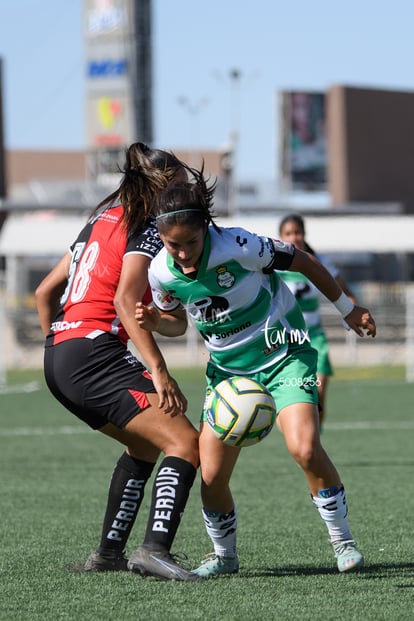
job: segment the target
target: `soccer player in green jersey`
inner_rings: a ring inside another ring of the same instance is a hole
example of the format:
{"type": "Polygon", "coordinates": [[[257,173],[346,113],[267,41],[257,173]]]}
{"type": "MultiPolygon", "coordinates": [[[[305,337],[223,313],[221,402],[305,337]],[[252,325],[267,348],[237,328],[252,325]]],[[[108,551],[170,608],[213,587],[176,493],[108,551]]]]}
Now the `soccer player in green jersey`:
{"type": "MultiPolygon", "coordinates": [[[[321,321],[320,308],[320,302],[321,294],[311,281],[303,273],[290,271],[281,271],[280,276],[286,283],[296,298],[304,317],[312,347],[318,351],[317,374],[317,382],[319,401],[319,414],[321,427],[326,417],[326,395],[329,377],[333,375],[333,371],[329,355],[329,347],[326,335],[321,321]]],[[[297,248],[305,251],[316,256],[336,280],[338,284],[354,305],[357,303],[354,295],[340,274],[336,266],[325,257],[318,254],[310,247],[305,238],[305,226],[303,218],[298,214],[289,214],[282,219],[279,225],[279,235],[281,240],[291,243],[297,248]]]]}
{"type": "MultiPolygon", "coordinates": [[[[304,319],[296,300],[276,270],[290,270],[302,273],[331,300],[347,323],[359,336],[376,334],[376,325],[368,309],[353,305],[330,274],[315,257],[287,243],[256,235],[241,228],[220,228],[214,223],[211,213],[214,185],[208,185],[200,172],[194,171],[195,182],[172,185],[160,195],[155,208],[158,228],[164,247],[151,263],[149,274],[154,306],[137,303],[135,317],[141,327],[168,336],[183,334],[186,328],[185,310],[196,326],[210,355],[206,371],[207,387],[212,387],[229,376],[244,375],[263,383],[274,397],[278,411],[277,421],[290,453],[304,472],[313,501],[326,525],[340,572],[350,571],[362,566],[363,560],[350,531],[345,493],[339,474],[320,443],[316,378],[317,353],[310,345],[304,319]]],[[[204,578],[237,572],[239,567],[236,548],[237,514],[229,483],[240,449],[226,445],[216,438],[202,414],[200,433],[201,490],[204,523],[215,550],[193,571],[204,578]]]]}

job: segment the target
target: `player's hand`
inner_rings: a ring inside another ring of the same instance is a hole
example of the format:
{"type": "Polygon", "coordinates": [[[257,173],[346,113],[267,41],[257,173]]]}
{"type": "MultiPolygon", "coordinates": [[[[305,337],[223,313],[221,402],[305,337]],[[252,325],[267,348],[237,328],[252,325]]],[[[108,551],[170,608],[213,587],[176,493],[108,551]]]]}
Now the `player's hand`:
{"type": "Polygon", "coordinates": [[[138,323],[140,327],[148,331],[157,331],[161,320],[161,317],[158,309],[153,306],[147,306],[141,302],[137,302],[135,310],[135,318],[138,323]]]}
{"type": "Polygon", "coordinates": [[[188,404],[187,400],[181,391],[176,381],[171,377],[167,371],[158,372],[156,371],[152,371],[151,376],[156,390],[159,397],[159,402],[158,407],[172,417],[185,414],[188,404]]]}
{"type": "Polygon", "coordinates": [[[372,316],[368,309],[359,306],[355,306],[353,310],[344,318],[345,321],[352,330],[357,334],[362,337],[364,336],[364,330],[368,336],[376,337],[376,326],[375,321],[372,316]]]}

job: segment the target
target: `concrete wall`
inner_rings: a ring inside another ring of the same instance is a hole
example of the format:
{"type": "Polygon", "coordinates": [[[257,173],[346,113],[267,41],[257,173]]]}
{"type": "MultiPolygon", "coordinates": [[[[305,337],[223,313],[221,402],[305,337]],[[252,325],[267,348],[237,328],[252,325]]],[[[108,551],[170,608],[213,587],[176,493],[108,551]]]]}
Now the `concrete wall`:
{"type": "Polygon", "coordinates": [[[333,206],[339,206],[356,202],[401,202],[406,213],[414,213],[414,176],[413,172],[414,152],[414,92],[403,92],[333,86],[328,90],[327,105],[327,127],[329,174],[328,182],[333,206]]]}
{"type": "MultiPolygon", "coordinates": [[[[7,150],[6,155],[6,165],[7,185],[9,189],[16,185],[27,184],[34,180],[60,181],[65,180],[77,180],[84,183],[87,173],[87,153],[83,151],[67,151],[7,150]]],[[[205,169],[207,174],[215,176],[223,174],[224,158],[223,152],[218,150],[202,151],[178,150],[173,150],[177,157],[190,165],[198,167],[204,159],[205,169]]]]}

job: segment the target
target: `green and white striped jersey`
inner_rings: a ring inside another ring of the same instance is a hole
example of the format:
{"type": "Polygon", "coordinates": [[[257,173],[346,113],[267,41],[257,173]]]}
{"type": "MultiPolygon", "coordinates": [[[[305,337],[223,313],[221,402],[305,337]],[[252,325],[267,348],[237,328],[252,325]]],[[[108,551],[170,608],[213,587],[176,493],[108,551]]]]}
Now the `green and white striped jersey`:
{"type": "MultiPolygon", "coordinates": [[[[322,330],[320,310],[320,301],[322,294],[310,280],[306,276],[299,272],[284,271],[280,272],[280,276],[287,285],[295,297],[299,305],[304,316],[307,328],[314,330],[315,329],[322,330]]],[[[331,261],[324,256],[316,254],[316,258],[322,263],[335,279],[339,275],[339,271],[331,261]]]]}
{"type": "Polygon", "coordinates": [[[289,269],[294,253],[294,247],[290,244],[259,236],[240,228],[222,228],[220,233],[213,227],[209,227],[199,268],[196,274],[184,275],[164,247],[151,263],[149,273],[154,304],[163,311],[171,311],[182,305],[202,336],[209,351],[211,361],[220,368],[234,374],[254,372],[264,369],[286,355],[289,342],[302,343],[308,341],[303,316],[293,295],[274,269],[289,269]]]}

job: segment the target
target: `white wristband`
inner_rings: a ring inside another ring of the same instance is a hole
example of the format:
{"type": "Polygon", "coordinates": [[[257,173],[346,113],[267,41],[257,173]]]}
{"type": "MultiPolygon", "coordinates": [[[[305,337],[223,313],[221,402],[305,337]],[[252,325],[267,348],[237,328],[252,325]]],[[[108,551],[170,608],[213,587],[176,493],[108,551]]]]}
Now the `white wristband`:
{"type": "Polygon", "coordinates": [[[343,291],[338,299],[333,303],[343,318],[350,314],[354,308],[354,305],[348,297],[343,291]]]}

